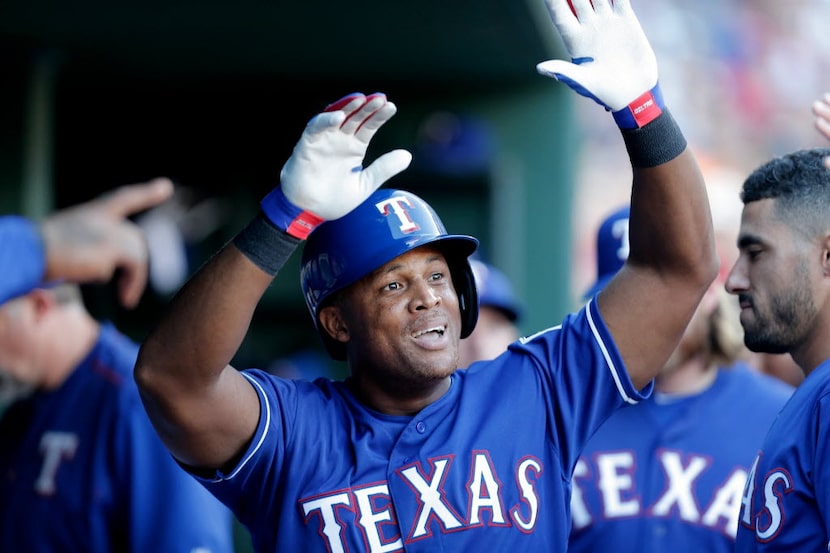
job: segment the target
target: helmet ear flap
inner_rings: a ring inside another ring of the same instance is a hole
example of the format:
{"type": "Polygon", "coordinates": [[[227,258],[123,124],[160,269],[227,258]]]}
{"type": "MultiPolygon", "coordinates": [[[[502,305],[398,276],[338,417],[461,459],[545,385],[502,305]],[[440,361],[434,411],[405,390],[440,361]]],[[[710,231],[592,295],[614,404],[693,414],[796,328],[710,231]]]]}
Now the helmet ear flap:
{"type": "Polygon", "coordinates": [[[459,301],[461,316],[461,338],[467,338],[473,331],[477,322],[479,310],[479,299],[473,271],[467,258],[457,254],[448,253],[447,257],[454,285],[459,301]]]}

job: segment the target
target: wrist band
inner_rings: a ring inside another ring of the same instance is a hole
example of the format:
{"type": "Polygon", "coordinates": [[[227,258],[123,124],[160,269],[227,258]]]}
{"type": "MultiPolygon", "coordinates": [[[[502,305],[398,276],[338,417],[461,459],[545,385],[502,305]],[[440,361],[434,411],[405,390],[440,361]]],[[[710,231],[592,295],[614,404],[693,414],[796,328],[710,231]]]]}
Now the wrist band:
{"type": "Polygon", "coordinates": [[[687,144],[682,132],[668,110],[663,110],[659,116],[646,126],[636,129],[625,129],[621,130],[631,163],[633,168],[648,168],[657,166],[672,160],[684,151],[687,144]]]}
{"type": "Polygon", "coordinates": [[[632,129],[641,128],[658,118],[665,108],[664,99],[658,82],[653,88],[640,96],[630,103],[623,109],[613,112],[613,116],[618,126],[622,129],[632,129]]]}
{"type": "Polygon", "coordinates": [[[309,211],[304,211],[288,200],[280,187],[276,187],[262,199],[260,206],[264,214],[276,227],[297,238],[305,240],[312,230],[325,220],[309,211]]]}
{"type": "Polygon", "coordinates": [[[286,263],[302,240],[290,235],[275,226],[264,214],[260,213],[241,231],[233,239],[234,246],[263,271],[274,277],[286,263]]]}

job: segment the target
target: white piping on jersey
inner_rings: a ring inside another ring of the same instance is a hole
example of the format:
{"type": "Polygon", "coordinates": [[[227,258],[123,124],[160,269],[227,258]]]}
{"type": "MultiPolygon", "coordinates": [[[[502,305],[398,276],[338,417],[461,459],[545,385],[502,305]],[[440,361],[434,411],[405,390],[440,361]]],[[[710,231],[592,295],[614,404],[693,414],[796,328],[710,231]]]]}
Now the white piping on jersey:
{"type": "Polygon", "coordinates": [[[597,329],[591,313],[591,309],[594,299],[592,298],[585,307],[588,323],[601,350],[611,373],[619,393],[626,403],[632,404],[637,404],[638,400],[633,398],[628,395],[621,382],[619,373],[611,358],[603,341],[597,329]]]}
{"type": "Polygon", "coordinates": [[[256,453],[264,441],[270,427],[271,410],[269,402],[265,398],[265,394],[260,384],[254,380],[243,372],[241,374],[251,382],[257,390],[265,405],[265,423],[264,430],[259,440],[254,448],[252,448],[248,455],[243,459],[231,473],[222,477],[221,480],[228,480],[233,478],[247,463],[256,453]]]}
{"type": "MultiPolygon", "coordinates": [[[[593,297],[585,307],[589,324],[596,341],[599,345],[613,378],[619,394],[623,398],[626,403],[633,404],[639,403],[639,400],[629,396],[623,386],[616,368],[608,353],[607,349],[598,332],[591,313],[590,306],[593,302],[593,297]]],[[[549,328],[519,339],[520,343],[526,343],[531,341],[536,337],[547,332],[561,329],[561,324],[549,328]]],[[[830,553],[830,545],[828,545],[828,550],[830,553]]]]}

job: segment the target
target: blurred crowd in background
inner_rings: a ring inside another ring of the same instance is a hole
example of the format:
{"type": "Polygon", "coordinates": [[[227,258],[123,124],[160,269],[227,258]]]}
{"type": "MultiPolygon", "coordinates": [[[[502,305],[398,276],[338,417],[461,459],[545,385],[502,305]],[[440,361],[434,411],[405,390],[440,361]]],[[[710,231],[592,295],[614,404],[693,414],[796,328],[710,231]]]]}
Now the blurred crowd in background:
{"type": "MultiPolygon", "coordinates": [[[[696,152],[712,193],[714,216],[733,220],[736,230],[740,215],[740,202],[737,196],[743,177],[769,157],[800,148],[823,145],[820,136],[812,130],[811,101],[830,88],[830,0],[698,0],[691,2],[668,2],[661,0],[637,0],[633,5],[657,55],[662,86],[672,111],[696,152]]],[[[574,199],[573,297],[581,295],[580,283],[589,282],[594,273],[593,233],[599,221],[614,209],[628,201],[630,174],[627,158],[609,118],[589,102],[577,101],[575,107],[581,122],[577,127],[584,135],[574,199]]]]}

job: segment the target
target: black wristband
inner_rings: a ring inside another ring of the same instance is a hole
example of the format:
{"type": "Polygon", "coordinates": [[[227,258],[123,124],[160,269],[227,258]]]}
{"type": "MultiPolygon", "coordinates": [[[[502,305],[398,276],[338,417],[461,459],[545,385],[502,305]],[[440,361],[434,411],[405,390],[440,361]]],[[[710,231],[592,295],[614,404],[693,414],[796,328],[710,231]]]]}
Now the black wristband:
{"type": "Polygon", "coordinates": [[[668,111],[664,109],[663,113],[655,119],[640,129],[625,129],[621,130],[631,163],[633,168],[648,168],[657,166],[672,160],[683,152],[687,145],[686,140],[676,122],[668,111]]]}
{"type": "Polygon", "coordinates": [[[234,237],[233,244],[238,249],[256,265],[266,273],[275,276],[288,260],[302,240],[294,237],[279,229],[263,214],[259,213],[247,226],[234,237]]]}

